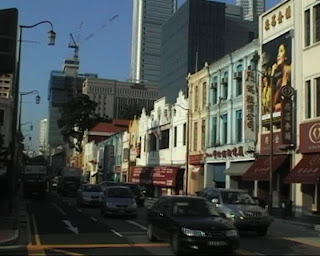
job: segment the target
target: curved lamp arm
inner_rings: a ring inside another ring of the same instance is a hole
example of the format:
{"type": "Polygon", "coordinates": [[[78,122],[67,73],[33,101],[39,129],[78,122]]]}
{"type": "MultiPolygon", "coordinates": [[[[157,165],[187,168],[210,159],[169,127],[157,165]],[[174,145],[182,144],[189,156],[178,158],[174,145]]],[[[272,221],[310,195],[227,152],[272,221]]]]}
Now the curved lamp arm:
{"type": "Polygon", "coordinates": [[[28,25],[20,25],[20,30],[21,32],[22,28],[32,28],[37,26],[41,24],[47,23],[50,24],[51,28],[51,29],[48,33],[48,37],[49,41],[48,45],[52,45],[51,46],[55,44],[56,33],[53,30],[53,26],[51,22],[47,20],[44,20],[46,21],[42,21],[37,23],[36,24],[27,26],[28,25]]]}

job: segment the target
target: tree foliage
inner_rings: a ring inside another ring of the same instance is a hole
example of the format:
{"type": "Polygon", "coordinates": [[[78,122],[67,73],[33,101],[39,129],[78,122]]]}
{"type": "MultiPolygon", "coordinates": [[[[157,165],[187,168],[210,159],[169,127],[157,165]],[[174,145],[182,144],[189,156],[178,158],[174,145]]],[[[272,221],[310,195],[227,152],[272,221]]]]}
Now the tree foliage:
{"type": "Polygon", "coordinates": [[[95,113],[97,103],[91,100],[88,95],[82,94],[78,94],[70,99],[60,110],[61,116],[58,122],[58,126],[61,130],[61,133],[65,142],[69,144],[70,148],[75,148],[77,152],[82,152],[82,141],[84,136],[84,132],[91,129],[98,122],[99,122],[105,118],[98,117],[95,113]]]}

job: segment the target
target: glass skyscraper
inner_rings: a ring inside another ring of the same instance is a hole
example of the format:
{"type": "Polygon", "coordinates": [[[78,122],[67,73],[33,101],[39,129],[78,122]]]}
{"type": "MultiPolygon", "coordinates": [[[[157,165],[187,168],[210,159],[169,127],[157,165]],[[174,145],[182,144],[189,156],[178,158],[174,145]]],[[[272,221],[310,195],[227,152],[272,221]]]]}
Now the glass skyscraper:
{"type": "Polygon", "coordinates": [[[171,16],[176,11],[177,5],[177,0],[134,0],[133,3],[132,37],[131,62],[131,76],[132,82],[138,82],[136,83],[144,82],[150,84],[159,84],[160,78],[160,57],[161,35],[161,27],[171,16]]]}

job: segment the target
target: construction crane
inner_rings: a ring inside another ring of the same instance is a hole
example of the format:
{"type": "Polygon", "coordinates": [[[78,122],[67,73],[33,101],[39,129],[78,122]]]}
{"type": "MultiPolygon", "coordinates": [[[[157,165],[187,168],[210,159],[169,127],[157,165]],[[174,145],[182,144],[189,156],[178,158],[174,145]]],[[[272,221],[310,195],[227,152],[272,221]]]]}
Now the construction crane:
{"type": "Polygon", "coordinates": [[[73,48],[74,50],[74,58],[77,59],[78,59],[78,56],[79,46],[74,39],[73,35],[72,34],[71,32],[70,34],[70,38],[71,40],[68,46],[69,48],[73,48]]]}
{"type": "MultiPolygon", "coordinates": [[[[85,42],[86,41],[90,40],[96,33],[101,31],[103,29],[107,27],[108,23],[112,22],[113,21],[120,16],[118,15],[120,14],[115,14],[117,15],[112,16],[108,21],[101,25],[99,29],[98,29],[94,32],[89,34],[83,41],[79,42],[79,36],[77,42],[76,41],[74,38],[72,33],[70,33],[70,41],[68,47],[69,48],[73,48],[74,50],[74,58],[78,59],[79,49],[79,45],[85,42]]],[[[80,26],[80,30],[81,30],[83,22],[81,22],[80,26]]]]}

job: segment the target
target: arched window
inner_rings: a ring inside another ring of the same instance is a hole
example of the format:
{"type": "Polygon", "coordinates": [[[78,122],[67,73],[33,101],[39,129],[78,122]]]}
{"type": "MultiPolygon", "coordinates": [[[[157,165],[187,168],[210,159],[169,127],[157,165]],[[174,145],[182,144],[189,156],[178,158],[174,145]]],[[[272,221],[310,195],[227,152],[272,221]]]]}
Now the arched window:
{"type": "Polygon", "coordinates": [[[242,83],[243,79],[242,78],[243,66],[241,64],[236,67],[236,71],[234,75],[234,79],[236,80],[236,96],[242,95],[242,83]]]}

